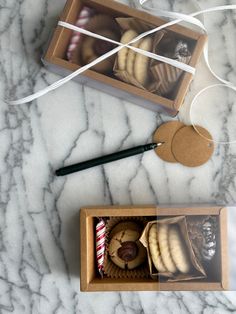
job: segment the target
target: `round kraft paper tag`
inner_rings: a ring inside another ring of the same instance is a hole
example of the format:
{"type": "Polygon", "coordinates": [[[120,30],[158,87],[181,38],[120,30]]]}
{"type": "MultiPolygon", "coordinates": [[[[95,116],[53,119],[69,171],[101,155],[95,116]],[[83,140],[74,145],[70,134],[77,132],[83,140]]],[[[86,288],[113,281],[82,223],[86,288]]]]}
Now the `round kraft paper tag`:
{"type": "Polygon", "coordinates": [[[176,163],[177,161],[172,152],[172,142],[173,138],[177,131],[185,126],[184,124],[178,121],[171,121],[163,124],[156,130],[153,136],[153,142],[157,143],[160,142],[164,142],[164,144],[159,147],[155,149],[156,154],[163,160],[169,162],[176,163]]]}
{"type": "Polygon", "coordinates": [[[199,126],[196,127],[204,137],[203,137],[197,133],[195,129],[191,126],[185,126],[177,131],[173,138],[172,145],[172,152],[177,161],[186,166],[191,167],[196,167],[201,165],[205,163],[209,160],[213,153],[214,149],[214,143],[204,138],[205,137],[211,139],[213,138],[210,133],[205,129],[199,126]]]}

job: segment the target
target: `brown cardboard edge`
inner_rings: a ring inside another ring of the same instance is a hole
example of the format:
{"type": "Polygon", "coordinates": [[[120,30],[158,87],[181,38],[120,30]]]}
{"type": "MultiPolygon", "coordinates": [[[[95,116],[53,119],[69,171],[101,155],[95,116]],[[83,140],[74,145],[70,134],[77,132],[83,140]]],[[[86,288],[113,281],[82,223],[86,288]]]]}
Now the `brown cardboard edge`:
{"type": "MultiPolygon", "coordinates": [[[[138,282],[120,282],[114,281],[110,282],[106,282],[103,284],[99,283],[99,279],[89,282],[86,292],[113,291],[156,291],[160,292],[165,291],[170,291],[170,283],[161,283],[161,291],[160,288],[160,283],[156,282],[150,282],[146,283],[139,280],[138,282]]],[[[222,291],[222,287],[220,283],[211,283],[207,282],[207,283],[203,282],[199,283],[200,282],[191,282],[191,291],[222,291]]],[[[178,282],[174,283],[171,283],[171,291],[189,291],[189,283],[185,282],[178,282]]]]}
{"type": "Polygon", "coordinates": [[[86,217],[87,217],[86,210],[81,209],[80,212],[80,287],[81,291],[87,291],[89,287],[88,286],[88,278],[87,259],[87,243],[86,239],[82,239],[82,236],[87,234],[87,230],[86,217]]]}
{"type": "Polygon", "coordinates": [[[181,207],[173,207],[175,208],[167,207],[162,207],[151,205],[118,205],[120,206],[113,205],[101,206],[90,206],[82,207],[81,210],[87,214],[85,215],[97,217],[95,216],[100,216],[104,217],[108,216],[112,217],[117,216],[155,216],[161,214],[166,216],[175,215],[179,216],[188,214],[189,215],[196,215],[196,213],[199,215],[205,215],[206,211],[212,215],[219,215],[220,211],[223,207],[216,206],[192,207],[192,205],[184,208],[180,206],[181,207]],[[189,212],[189,208],[191,208],[191,213],[189,212]]]}
{"type": "MultiPolygon", "coordinates": [[[[52,35],[50,39],[49,45],[47,48],[45,53],[43,57],[46,60],[51,60],[51,59],[54,55],[56,49],[60,42],[60,39],[63,33],[63,28],[56,26],[52,35]]],[[[68,20],[68,16],[70,16],[70,13],[73,8],[73,4],[74,0],[67,0],[61,14],[60,13],[59,20],[62,20],[66,22],[70,22],[68,20]]]]}
{"type": "Polygon", "coordinates": [[[229,290],[229,269],[228,250],[228,240],[227,242],[228,237],[227,218],[227,208],[225,207],[220,210],[220,231],[221,251],[221,276],[222,288],[225,290],[229,290]]]}

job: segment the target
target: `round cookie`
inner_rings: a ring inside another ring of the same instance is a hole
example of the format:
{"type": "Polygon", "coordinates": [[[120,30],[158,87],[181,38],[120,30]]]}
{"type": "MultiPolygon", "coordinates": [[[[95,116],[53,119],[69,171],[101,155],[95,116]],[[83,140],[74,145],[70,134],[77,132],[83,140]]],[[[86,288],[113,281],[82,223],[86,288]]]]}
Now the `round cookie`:
{"type": "Polygon", "coordinates": [[[159,245],[162,259],[165,266],[167,270],[168,271],[173,274],[177,272],[177,269],[175,264],[172,258],[169,245],[169,225],[165,224],[160,224],[158,233],[159,245]]]}
{"type": "MultiPolygon", "coordinates": [[[[73,63],[85,65],[92,61],[93,61],[102,55],[116,47],[116,45],[112,43],[105,41],[89,36],[83,35],[81,39],[81,43],[77,45],[76,49],[72,53],[71,59],[73,63]]],[[[120,30],[118,25],[114,18],[107,15],[98,14],[92,17],[86,25],[86,30],[109,38],[116,41],[120,41],[120,30]]],[[[101,73],[108,73],[112,71],[115,61],[116,55],[113,55],[108,58],[92,67],[91,69],[101,73]]]]}
{"type": "MultiPolygon", "coordinates": [[[[213,153],[214,149],[214,144],[204,138],[198,134],[192,126],[185,126],[177,131],[172,141],[172,150],[173,154],[177,161],[186,166],[191,167],[196,167],[201,165],[205,163],[209,160],[213,153]]],[[[197,126],[201,134],[207,138],[212,139],[210,133],[205,129],[199,126],[197,126]]]]}
{"type": "Polygon", "coordinates": [[[167,270],[162,260],[159,246],[158,239],[158,226],[157,224],[153,224],[150,229],[149,231],[148,240],[151,258],[154,265],[158,272],[162,273],[167,272],[167,270]]]}
{"type": "MultiPolygon", "coordinates": [[[[150,61],[150,58],[139,53],[136,53],[136,56],[134,62],[134,75],[136,79],[141,85],[145,86],[148,80],[149,73],[149,69],[148,69],[150,61]]],[[[139,48],[147,51],[151,51],[152,49],[152,47],[153,41],[151,37],[144,37],[146,38],[142,39],[138,47],[139,48]]]]}
{"type": "Polygon", "coordinates": [[[155,132],[153,136],[153,142],[156,143],[160,142],[164,142],[164,144],[159,147],[155,149],[156,154],[163,160],[169,162],[176,163],[177,161],[174,156],[172,152],[172,142],[173,138],[177,131],[183,127],[184,127],[184,124],[178,121],[171,121],[161,125],[155,132]]]}
{"type": "Polygon", "coordinates": [[[141,227],[135,222],[133,221],[121,221],[113,227],[110,233],[110,238],[114,237],[113,236],[121,231],[128,229],[129,230],[133,230],[139,232],[137,233],[141,233],[142,231],[141,227]]]}
{"type": "MultiPolygon", "coordinates": [[[[118,51],[117,63],[118,61],[118,69],[120,70],[124,70],[126,69],[127,57],[130,49],[126,47],[125,47],[118,51]]],[[[130,29],[125,32],[124,33],[121,38],[120,42],[123,44],[129,43],[131,40],[138,36],[137,32],[131,29],[130,29]]]]}
{"type": "Polygon", "coordinates": [[[112,230],[110,234],[111,239],[109,243],[108,248],[109,255],[113,263],[119,267],[123,269],[133,269],[141,265],[146,259],[146,250],[139,240],[141,233],[141,229],[139,225],[134,222],[121,222],[115,226],[112,230]]]}
{"type": "Polygon", "coordinates": [[[169,243],[171,255],[174,262],[177,268],[180,272],[185,274],[189,273],[190,269],[191,269],[191,265],[188,253],[184,241],[181,236],[180,232],[177,226],[175,225],[171,225],[169,229],[169,243]]]}
{"type": "MultiPolygon", "coordinates": [[[[91,37],[87,36],[82,40],[81,53],[82,63],[84,64],[88,64],[96,59],[102,55],[115,48],[115,45],[109,42],[98,39],[91,37]]],[[[92,67],[92,69],[98,72],[103,73],[107,73],[111,72],[114,64],[115,58],[115,56],[112,56],[108,58],[99,63],[92,67]]],[[[118,40],[118,37],[112,32],[108,30],[99,30],[98,29],[97,34],[110,38],[114,40],[118,40]]]]}

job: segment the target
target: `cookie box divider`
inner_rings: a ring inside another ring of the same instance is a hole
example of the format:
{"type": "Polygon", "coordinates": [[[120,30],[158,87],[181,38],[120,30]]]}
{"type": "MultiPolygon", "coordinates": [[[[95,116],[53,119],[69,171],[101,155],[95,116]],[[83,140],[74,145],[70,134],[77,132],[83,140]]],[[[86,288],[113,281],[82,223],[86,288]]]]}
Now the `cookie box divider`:
{"type": "MultiPolygon", "coordinates": [[[[178,89],[174,100],[154,94],[118,80],[114,78],[98,73],[92,70],[88,70],[84,73],[76,77],[76,80],[91,87],[107,92],[107,93],[148,108],[155,111],[164,111],[173,116],[177,114],[179,108],[183,102],[192,79],[192,74],[184,72],[178,84],[178,89]]],[[[152,25],[158,26],[165,23],[165,21],[146,12],[131,8],[112,0],[107,0],[102,2],[98,0],[68,0],[62,13],[59,20],[75,24],[78,15],[83,5],[91,6],[101,12],[111,15],[115,17],[120,16],[126,17],[130,16],[152,25]]],[[[55,30],[45,54],[42,59],[43,63],[51,70],[63,76],[79,68],[79,65],[73,64],[65,59],[66,51],[73,31],[56,25],[55,30]]],[[[191,60],[189,64],[195,67],[201,55],[207,36],[199,33],[188,28],[176,24],[167,29],[174,33],[179,37],[185,38],[195,42],[195,46],[193,50],[191,60]]]]}
{"type": "Polygon", "coordinates": [[[212,290],[214,291],[227,290],[229,285],[228,278],[228,263],[227,230],[227,208],[206,206],[202,207],[159,207],[146,205],[144,206],[92,206],[81,208],[80,213],[80,244],[81,260],[80,279],[81,291],[169,291],[192,291],[197,290],[208,291],[212,290]],[[158,282],[151,279],[132,279],[134,280],[103,278],[99,277],[96,273],[95,246],[95,220],[97,217],[132,216],[142,216],[146,217],[165,216],[180,216],[182,215],[186,216],[191,215],[214,215],[219,216],[220,260],[220,269],[219,280],[208,281],[207,279],[188,282],[158,282]]]}

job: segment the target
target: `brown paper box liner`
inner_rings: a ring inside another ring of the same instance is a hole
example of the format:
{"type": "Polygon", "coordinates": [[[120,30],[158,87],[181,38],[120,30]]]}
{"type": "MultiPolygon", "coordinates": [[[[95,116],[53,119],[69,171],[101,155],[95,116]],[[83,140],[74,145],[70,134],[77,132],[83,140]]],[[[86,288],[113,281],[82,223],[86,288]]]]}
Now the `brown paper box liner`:
{"type": "MultiPolygon", "coordinates": [[[[127,71],[121,70],[119,70],[118,65],[117,58],[116,58],[113,69],[115,76],[119,78],[121,80],[125,82],[133,85],[142,89],[147,90],[152,92],[156,92],[157,88],[154,87],[153,82],[152,74],[150,70],[149,69],[150,79],[146,86],[144,86],[137,81],[134,76],[130,75],[127,71]]],[[[139,35],[143,32],[151,29],[151,27],[133,18],[117,18],[116,20],[120,27],[123,33],[127,30],[131,29],[135,30],[139,35]]],[[[163,30],[152,35],[153,39],[153,47],[152,51],[154,51],[154,47],[160,42],[165,33],[163,30]]],[[[150,61],[151,63],[151,58],[150,61]]]]}
{"type": "MultiPolygon", "coordinates": [[[[180,77],[183,73],[184,71],[176,67],[170,65],[166,63],[158,63],[151,67],[151,70],[152,74],[156,81],[158,94],[163,95],[165,95],[172,91],[175,87],[180,77]]],[[[188,64],[191,58],[190,56],[189,56],[186,63],[188,64]]]]}
{"type": "Polygon", "coordinates": [[[107,220],[106,227],[106,249],[105,253],[104,270],[104,274],[111,278],[148,278],[149,276],[149,270],[148,263],[145,262],[145,263],[141,265],[137,268],[132,270],[124,270],[115,265],[110,259],[109,257],[108,248],[109,238],[109,234],[115,225],[122,221],[133,221],[143,225],[143,229],[144,228],[146,221],[146,219],[142,217],[112,217],[107,220]]]}
{"type": "Polygon", "coordinates": [[[200,262],[195,255],[193,248],[188,235],[186,219],[184,215],[177,217],[162,219],[149,222],[146,226],[140,238],[140,242],[145,246],[147,250],[149,267],[150,272],[152,279],[158,279],[162,276],[168,278],[167,282],[168,281],[184,281],[205,278],[206,274],[204,269],[200,262]],[[148,237],[149,231],[151,227],[155,223],[160,224],[164,223],[167,224],[178,224],[183,238],[186,244],[189,251],[190,260],[191,260],[193,268],[193,272],[190,274],[177,274],[175,275],[167,272],[165,273],[157,273],[155,268],[152,262],[151,256],[148,243],[148,237]]]}
{"type": "MultiPolygon", "coordinates": [[[[153,59],[151,59],[150,70],[154,79],[153,88],[152,90],[150,89],[151,92],[155,91],[158,95],[166,95],[173,91],[177,84],[180,78],[184,71],[178,68],[165,63],[160,62],[153,59]]],[[[167,31],[164,30],[164,35],[161,41],[155,42],[154,38],[153,52],[161,54],[172,58],[171,51],[174,50],[177,43],[176,38],[172,35],[168,35],[167,31]]],[[[191,53],[190,56],[183,58],[182,61],[184,63],[189,64],[191,57],[191,53]]],[[[189,48],[191,51],[190,47],[189,48]]]]}

